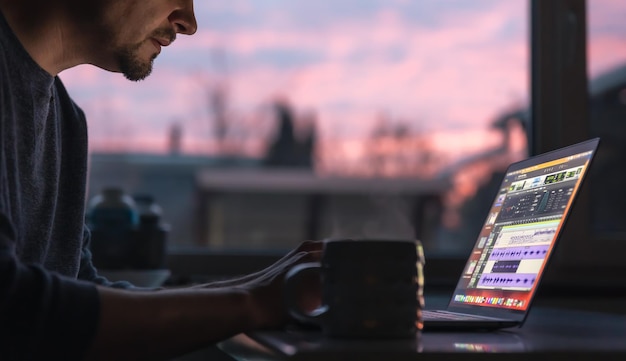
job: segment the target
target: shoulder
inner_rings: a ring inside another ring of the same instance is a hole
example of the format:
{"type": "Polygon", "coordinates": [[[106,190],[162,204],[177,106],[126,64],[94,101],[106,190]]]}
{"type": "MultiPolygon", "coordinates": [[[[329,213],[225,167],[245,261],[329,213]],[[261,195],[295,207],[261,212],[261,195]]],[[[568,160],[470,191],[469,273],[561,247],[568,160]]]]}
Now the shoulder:
{"type": "Polygon", "coordinates": [[[63,83],[61,79],[57,76],[54,80],[54,86],[56,91],[56,95],[60,104],[63,108],[64,112],[70,112],[74,116],[81,119],[85,119],[85,115],[83,111],[73,100],[69,94],[63,83]]]}

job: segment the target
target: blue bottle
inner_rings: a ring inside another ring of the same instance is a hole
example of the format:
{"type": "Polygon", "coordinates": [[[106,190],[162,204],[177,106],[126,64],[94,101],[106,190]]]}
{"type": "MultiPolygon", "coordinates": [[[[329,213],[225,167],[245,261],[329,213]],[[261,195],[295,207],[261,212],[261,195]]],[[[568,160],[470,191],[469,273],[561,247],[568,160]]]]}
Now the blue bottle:
{"type": "Polygon", "coordinates": [[[135,201],[119,187],[110,187],[102,190],[101,194],[92,198],[88,205],[87,212],[87,223],[91,231],[91,243],[90,247],[93,257],[94,266],[99,269],[116,270],[131,268],[134,247],[133,242],[133,233],[139,223],[139,217],[135,201]]]}

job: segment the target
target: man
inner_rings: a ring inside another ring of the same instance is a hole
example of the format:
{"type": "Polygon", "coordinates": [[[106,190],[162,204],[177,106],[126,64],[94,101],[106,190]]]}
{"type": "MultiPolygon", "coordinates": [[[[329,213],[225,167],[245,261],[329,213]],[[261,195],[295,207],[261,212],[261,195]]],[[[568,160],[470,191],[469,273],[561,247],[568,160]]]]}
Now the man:
{"type": "Polygon", "coordinates": [[[87,148],[86,124],[83,112],[74,104],[57,75],[64,70],[80,64],[91,64],[113,72],[120,72],[130,80],[141,80],[150,74],[154,58],[180,34],[192,35],[197,29],[192,0],[0,0],[0,360],[61,359],[102,359],[109,360],[166,359],[198,349],[243,331],[283,325],[288,319],[282,300],[282,277],[296,263],[317,259],[320,246],[319,242],[306,242],[267,269],[237,280],[193,288],[155,291],[119,289],[98,275],[92,264],[88,247],[89,233],[83,224],[86,180],[87,148]]]}

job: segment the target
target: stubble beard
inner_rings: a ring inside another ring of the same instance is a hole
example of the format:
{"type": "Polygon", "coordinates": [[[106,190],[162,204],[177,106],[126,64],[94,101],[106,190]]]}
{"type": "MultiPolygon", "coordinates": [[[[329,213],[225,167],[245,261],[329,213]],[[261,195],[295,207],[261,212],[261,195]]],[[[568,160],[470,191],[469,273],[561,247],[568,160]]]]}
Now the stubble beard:
{"type": "MultiPolygon", "coordinates": [[[[117,52],[117,57],[119,68],[123,75],[130,81],[141,81],[148,77],[151,73],[153,68],[153,64],[158,54],[152,55],[148,61],[146,61],[140,58],[139,53],[140,49],[145,42],[128,46],[124,48],[120,48],[117,52]]],[[[151,37],[167,38],[172,43],[176,38],[176,33],[171,29],[159,29],[152,34],[151,37]]]]}
{"type": "Polygon", "coordinates": [[[151,74],[153,67],[153,63],[158,54],[155,54],[147,61],[141,59],[138,55],[139,50],[142,44],[139,44],[119,50],[117,56],[120,70],[126,79],[137,82],[145,79],[151,74]]]}

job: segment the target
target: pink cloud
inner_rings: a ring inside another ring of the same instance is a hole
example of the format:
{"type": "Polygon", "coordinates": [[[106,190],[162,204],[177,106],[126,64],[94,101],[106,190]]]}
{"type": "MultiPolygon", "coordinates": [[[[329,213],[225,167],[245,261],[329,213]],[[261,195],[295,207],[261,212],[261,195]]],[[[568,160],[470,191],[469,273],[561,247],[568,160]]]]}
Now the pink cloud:
{"type": "MultiPolygon", "coordinates": [[[[471,16],[453,11],[439,21],[443,24],[435,28],[413,23],[392,10],[382,11],[372,20],[354,18],[319,29],[293,28],[289,30],[242,28],[225,34],[213,31],[208,23],[193,37],[181,37],[167,52],[170,60],[191,50],[217,48],[224,49],[231,60],[246,57],[267,49],[300,49],[323,60],[297,68],[281,68],[258,63],[242,70],[232,70],[226,78],[230,91],[230,111],[238,119],[243,119],[266,138],[272,120],[258,114],[258,108],[278,95],[288,96],[298,112],[316,110],[321,135],[325,140],[367,135],[381,112],[388,112],[393,118],[408,121],[418,130],[450,131],[450,126],[483,130],[498,114],[514,105],[524,104],[528,97],[528,49],[527,28],[508,38],[499,35],[512,23],[526,22],[526,6],[518,2],[508,1],[498,3],[485,12],[471,16]],[[388,49],[397,49],[396,58],[390,58],[388,49]]],[[[62,74],[63,79],[93,121],[94,139],[99,138],[98,129],[129,129],[127,123],[132,122],[135,136],[165,137],[169,124],[176,118],[184,123],[189,144],[203,144],[210,141],[211,129],[205,90],[224,75],[211,73],[210,69],[188,70],[157,60],[154,74],[144,82],[132,85],[120,75],[112,75],[92,67],[78,67],[62,74]],[[92,96],[92,89],[110,89],[107,93],[92,96]],[[105,119],[105,109],[114,116],[105,119]]],[[[593,69],[599,69],[623,62],[626,58],[623,35],[603,36],[589,43],[593,69]]],[[[245,13],[252,10],[239,0],[234,11],[245,13]]],[[[202,3],[198,8],[221,6],[213,2],[202,3]]],[[[346,155],[359,153],[354,149],[346,155]]],[[[612,16],[608,10],[603,16],[612,16]]]]}
{"type": "MultiPolygon", "coordinates": [[[[431,103],[436,99],[443,106],[451,99],[467,99],[467,103],[476,104],[476,99],[471,99],[468,95],[493,97],[493,92],[468,92],[467,87],[473,84],[499,85],[511,78],[509,96],[511,92],[526,94],[526,83],[518,81],[525,78],[526,69],[524,60],[513,62],[494,77],[486,77],[484,73],[472,74],[484,69],[503,68],[501,59],[524,56],[518,51],[524,47],[514,44],[495,47],[491,45],[491,54],[475,50],[476,34],[491,34],[496,26],[502,26],[503,20],[492,15],[484,17],[492,21],[484,21],[482,17],[471,24],[472,31],[468,32],[464,23],[438,31],[416,28],[412,24],[402,23],[396,13],[386,12],[379,15],[380,21],[374,24],[367,24],[352,22],[313,33],[309,32],[283,34],[271,31],[244,32],[230,36],[229,51],[244,55],[268,46],[281,47],[290,47],[297,43],[315,53],[325,54],[333,63],[323,63],[298,71],[284,75],[261,68],[252,68],[240,75],[252,87],[260,82],[267,85],[266,79],[287,79],[277,84],[295,83],[294,97],[301,97],[303,102],[323,104],[345,99],[360,105],[381,103],[381,98],[390,104],[416,104],[417,95],[431,103]],[[377,57],[387,46],[395,46],[407,52],[406,60],[399,64],[391,64],[377,57]],[[355,49],[370,49],[363,59],[346,59],[355,49]],[[441,95],[450,93],[451,89],[459,89],[460,97],[441,95]],[[449,80],[452,84],[445,87],[442,81],[449,80]],[[360,34],[357,38],[346,34],[360,34]]],[[[484,105],[494,112],[493,101],[484,105]]],[[[452,23],[459,24],[453,18],[452,23]]]]}
{"type": "MultiPolygon", "coordinates": [[[[364,134],[381,111],[391,111],[394,115],[413,122],[428,122],[418,126],[441,125],[447,122],[477,124],[488,122],[500,107],[511,101],[511,93],[526,94],[524,75],[526,70],[522,61],[501,61],[522,56],[523,45],[512,43],[494,47],[489,36],[506,23],[506,16],[499,9],[468,22],[465,18],[450,17],[446,20],[448,25],[439,29],[424,28],[403,20],[397,12],[382,11],[371,24],[357,19],[316,31],[296,29],[288,32],[270,29],[245,29],[227,34],[218,34],[207,29],[192,37],[182,37],[175,45],[177,51],[194,48],[228,44],[227,50],[232,57],[245,56],[267,48],[300,48],[328,60],[299,69],[286,71],[266,66],[254,66],[234,74],[229,78],[234,107],[250,111],[277,94],[288,93],[296,107],[318,108],[320,123],[340,122],[351,125],[322,127],[329,132],[339,129],[351,134],[364,134]],[[405,58],[391,62],[383,55],[390,46],[405,52],[405,58]],[[353,109],[332,110],[337,102],[353,109]],[[352,58],[356,52],[364,53],[361,58],[352,58]]],[[[109,112],[126,115],[118,119],[142,119],[143,124],[153,124],[149,133],[162,133],[168,118],[181,117],[189,119],[194,127],[200,127],[207,117],[202,85],[175,69],[160,69],[157,64],[154,75],[144,82],[130,86],[121,76],[111,76],[93,68],[80,68],[64,78],[78,88],[100,86],[126,90],[105,95],[100,99],[86,101],[88,107],[97,108],[110,107],[109,112]],[[155,92],[155,99],[138,97],[143,92],[155,92]]]]}
{"type": "Polygon", "coordinates": [[[621,36],[613,36],[601,38],[593,38],[589,40],[588,47],[589,67],[591,76],[596,76],[626,63],[626,33],[621,36]]]}

